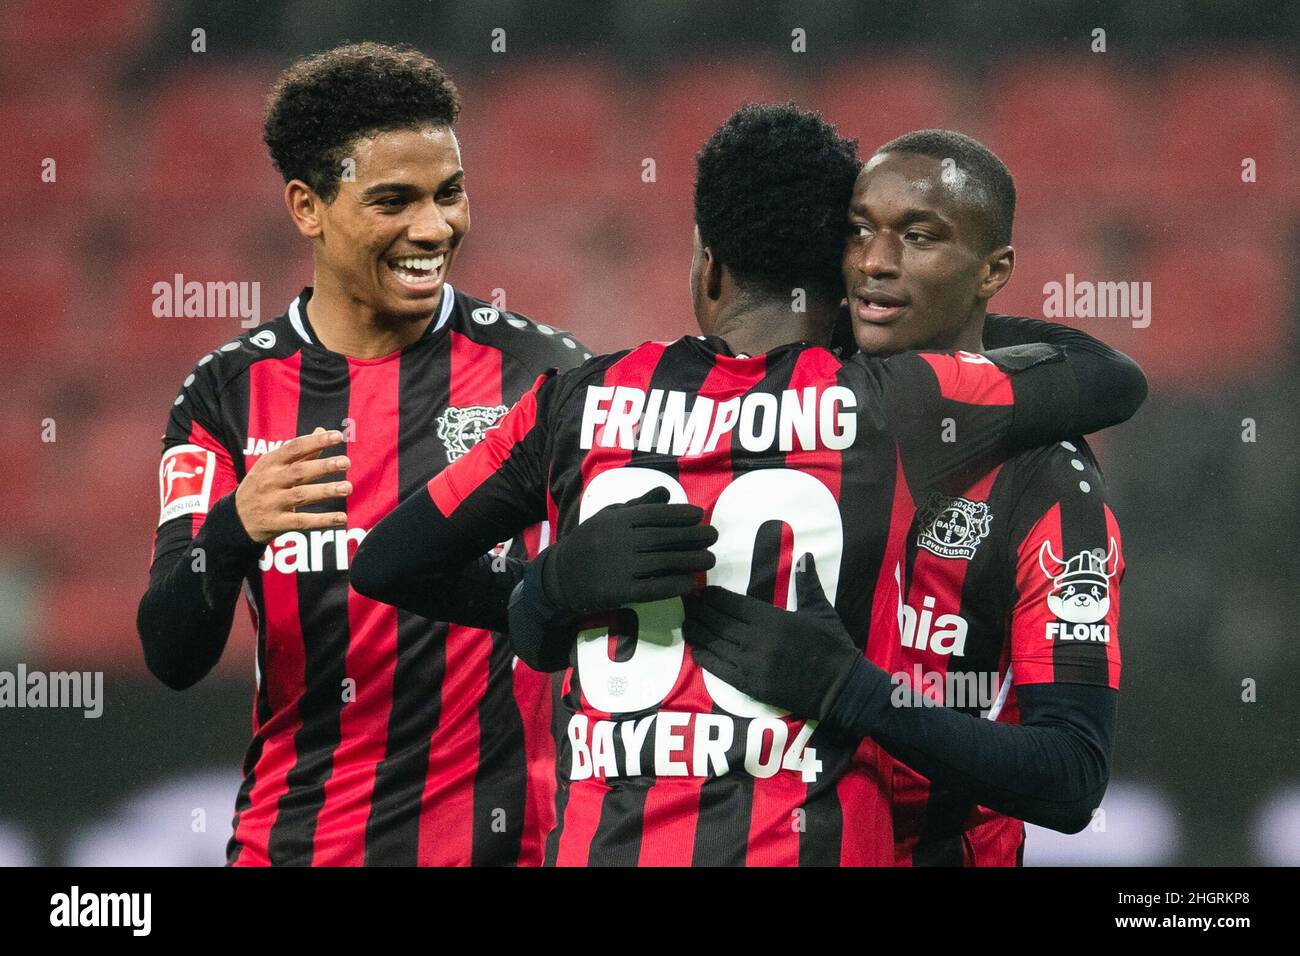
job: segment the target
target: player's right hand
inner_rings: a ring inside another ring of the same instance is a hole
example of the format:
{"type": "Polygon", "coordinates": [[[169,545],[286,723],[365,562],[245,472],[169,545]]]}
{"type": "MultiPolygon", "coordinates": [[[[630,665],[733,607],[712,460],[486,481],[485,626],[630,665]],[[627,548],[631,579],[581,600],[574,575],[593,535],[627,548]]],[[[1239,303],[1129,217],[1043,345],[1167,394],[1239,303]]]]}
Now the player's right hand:
{"type": "Polygon", "coordinates": [[[346,512],[300,512],[295,510],[318,502],[347,496],[353,488],[349,481],[319,481],[328,476],[343,475],[351,464],[346,456],[319,457],[323,451],[343,441],[343,434],[318,427],[312,434],[299,436],[260,457],[238,485],[236,492],[236,509],[243,527],[251,539],[265,544],[283,532],[346,527],[346,512]]]}
{"type": "Polygon", "coordinates": [[[826,720],[856,665],[869,666],[821,586],[812,554],[805,554],[795,567],[798,611],[790,611],[759,599],[711,585],[684,599],[686,618],[682,627],[684,640],[691,645],[696,663],[750,697],[788,710],[798,717],[826,720]]]}
{"type": "Polygon", "coordinates": [[[636,603],[646,603],[685,595],[696,586],[695,574],[711,569],[717,561],[708,548],[719,538],[716,529],[704,522],[704,509],[690,504],[668,504],[669,492],[661,486],[627,503],[610,505],[591,516],[537,558],[542,561],[542,585],[547,597],[557,608],[578,612],[604,611],[636,603]]]}

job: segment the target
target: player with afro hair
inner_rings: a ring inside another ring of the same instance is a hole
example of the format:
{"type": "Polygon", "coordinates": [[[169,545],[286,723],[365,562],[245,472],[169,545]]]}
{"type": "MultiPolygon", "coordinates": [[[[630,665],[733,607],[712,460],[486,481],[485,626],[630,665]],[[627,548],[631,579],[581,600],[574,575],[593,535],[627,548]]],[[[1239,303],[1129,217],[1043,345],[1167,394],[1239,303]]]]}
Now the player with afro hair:
{"type": "Polygon", "coordinates": [[[840,263],[847,229],[845,213],[860,166],[854,140],[845,139],[817,113],[800,110],[793,102],[779,105],[744,105],[715,131],[697,155],[697,179],[695,189],[695,219],[701,246],[732,273],[739,287],[785,298],[787,306],[796,288],[818,298],[833,298],[837,303],[842,294],[840,263]]]}

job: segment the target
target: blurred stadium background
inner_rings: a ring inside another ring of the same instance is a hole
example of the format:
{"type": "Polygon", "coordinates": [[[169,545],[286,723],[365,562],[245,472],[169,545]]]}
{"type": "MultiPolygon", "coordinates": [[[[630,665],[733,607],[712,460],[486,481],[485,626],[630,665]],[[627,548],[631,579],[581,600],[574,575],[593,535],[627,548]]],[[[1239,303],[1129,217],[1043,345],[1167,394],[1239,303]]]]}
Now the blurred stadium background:
{"type": "Polygon", "coordinates": [[[1123,590],[1121,723],[1104,832],[1030,835],[1030,863],[1300,864],[1300,764],[1297,760],[1300,494],[1300,278],[1300,3],[1196,2],[848,3],[569,2],[543,12],[524,2],[147,2],[143,0],[10,0],[0,8],[0,166],[4,171],[0,311],[6,355],[0,435],[11,453],[0,473],[0,666],[105,671],[105,714],[93,721],[74,711],[0,710],[0,863],[220,863],[251,718],[252,640],[244,614],[217,673],[182,695],[166,690],[146,673],[133,627],[155,522],[158,439],[176,388],[199,356],[241,332],[237,319],[155,319],[151,286],[173,278],[260,282],[262,319],[273,318],[311,277],[308,249],[291,228],[259,132],[268,82],[294,56],[358,38],[411,42],[447,64],[465,96],[461,133],[474,225],[452,283],[574,333],[601,351],[693,331],[687,285],[694,151],[742,100],[791,100],[821,110],[869,151],[910,128],[947,125],[981,138],[1006,160],[1018,180],[1017,271],[996,310],[1041,315],[1044,282],[1083,279],[1151,282],[1154,318],[1146,329],[1119,318],[1074,321],[1140,359],[1152,382],[1152,397],[1137,419],[1096,442],[1124,533],[1129,574],[1123,590]],[[44,158],[57,159],[57,182],[41,182],[44,158]],[[807,53],[791,51],[793,29],[806,30],[807,53]],[[1258,181],[1242,182],[1243,159],[1255,160],[1258,181]],[[489,49],[496,27],[506,30],[506,52],[489,49]],[[1095,28],[1105,30],[1106,53],[1091,52],[1095,28]],[[192,52],[193,29],[205,30],[206,52],[192,52]],[[642,181],[642,159],[655,159],[655,182],[642,181]],[[44,420],[55,420],[57,441],[41,441],[44,420]],[[1244,418],[1256,422],[1257,441],[1243,442],[1244,418]],[[1243,680],[1256,681],[1256,702],[1243,702],[1243,680]]]}

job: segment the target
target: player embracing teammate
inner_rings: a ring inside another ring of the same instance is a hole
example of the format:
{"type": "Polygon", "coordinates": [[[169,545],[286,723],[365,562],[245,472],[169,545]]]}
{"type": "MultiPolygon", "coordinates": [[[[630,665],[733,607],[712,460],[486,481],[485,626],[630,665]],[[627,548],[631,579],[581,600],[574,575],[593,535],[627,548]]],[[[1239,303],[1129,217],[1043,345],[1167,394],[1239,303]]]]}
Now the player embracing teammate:
{"type": "MultiPolygon", "coordinates": [[[[1145,396],[1145,381],[1132,362],[1079,332],[1043,323],[1003,323],[1018,345],[986,355],[966,351],[841,359],[827,349],[840,298],[846,218],[859,167],[852,148],[818,117],[789,107],[745,107],[714,134],[699,156],[692,292],[702,336],[642,345],[542,379],[479,445],[383,521],[358,553],[354,582],[365,594],[401,603],[413,582],[447,613],[466,586],[490,595],[494,584],[475,559],[495,540],[548,517],[558,540],[529,566],[511,600],[511,638],[522,659],[545,669],[564,669],[556,828],[548,839],[547,861],[560,864],[889,864],[896,858],[889,810],[894,766],[871,738],[892,695],[889,674],[869,662],[894,663],[903,622],[903,571],[917,502],[961,490],[992,465],[1024,450],[1125,420],[1145,396]],[[745,619],[755,605],[775,614],[770,629],[745,619]],[[790,309],[797,292],[806,293],[806,312],[790,309]]],[[[902,720],[890,742],[900,752],[926,736],[926,727],[902,720]]],[[[880,314],[902,309],[882,297],[867,306],[880,314]]],[[[1033,729],[984,724],[1039,741],[1033,729]]],[[[982,727],[964,713],[940,713],[982,727]]]]}
{"type": "MultiPolygon", "coordinates": [[[[1108,783],[1120,667],[1118,640],[1119,584],[1124,572],[1119,530],[1095,459],[1082,437],[1072,437],[1021,453],[960,487],[925,497],[907,534],[899,624],[892,643],[870,657],[913,693],[889,695],[906,707],[879,708],[862,729],[898,758],[892,780],[897,864],[1013,866],[1022,860],[1025,820],[1070,833],[1086,826],[1108,783]],[[930,712],[937,702],[962,713],[930,712]]],[[[980,349],[1033,340],[1045,324],[985,314],[988,301],[1010,279],[1015,261],[1010,239],[1016,198],[1013,179],[1003,163],[982,144],[953,131],[925,130],[901,136],[876,150],[857,181],[849,213],[843,272],[849,311],[840,327],[866,355],[885,356],[916,348],[980,349]]],[[[807,642],[816,631],[770,605],[709,589],[696,608],[713,626],[688,628],[686,637],[724,649],[736,667],[733,679],[752,693],[781,693],[753,669],[764,654],[764,636],[807,642]]]]}

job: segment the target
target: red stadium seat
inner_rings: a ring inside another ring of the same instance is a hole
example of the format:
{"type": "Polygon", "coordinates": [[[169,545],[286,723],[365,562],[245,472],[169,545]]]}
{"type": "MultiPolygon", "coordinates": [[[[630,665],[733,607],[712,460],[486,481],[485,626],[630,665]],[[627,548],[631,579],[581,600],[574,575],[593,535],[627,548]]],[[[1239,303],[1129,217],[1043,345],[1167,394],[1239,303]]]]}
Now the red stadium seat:
{"type": "Polygon", "coordinates": [[[105,153],[105,134],[111,106],[89,83],[65,83],[39,91],[0,99],[0,167],[7,171],[6,212],[28,232],[66,234],[70,229],[83,230],[91,220],[100,193],[112,190],[112,181],[121,174],[108,166],[105,153]],[[48,181],[46,160],[53,160],[53,181],[48,181]]]}
{"type": "MultiPolygon", "coordinates": [[[[52,446],[42,439],[46,418],[50,416],[50,409],[38,400],[34,400],[22,388],[15,388],[8,398],[11,405],[8,414],[0,416],[0,440],[5,448],[21,450],[17,455],[10,455],[5,467],[4,481],[0,482],[0,511],[5,517],[3,542],[0,546],[0,558],[22,551],[31,552],[29,541],[39,533],[37,502],[40,496],[39,465],[41,454],[52,446]]],[[[57,419],[54,437],[58,438],[57,419]]]]}
{"type": "Polygon", "coordinates": [[[688,222],[674,228],[667,222],[646,236],[647,242],[644,252],[630,257],[618,277],[623,289],[621,314],[629,316],[623,325],[609,329],[613,347],[624,348],[646,341],[664,341],[699,333],[694,316],[689,283],[692,250],[691,235],[694,224],[688,222]],[[654,263],[654,268],[647,268],[645,263],[654,263]]]}
{"type": "Polygon", "coordinates": [[[591,197],[601,178],[611,173],[606,154],[618,140],[623,118],[620,103],[622,77],[607,64],[585,60],[535,60],[509,68],[490,78],[482,77],[463,90],[466,114],[458,126],[471,201],[476,192],[505,197],[528,196],[547,204],[591,197]]]}
{"type": "MultiPolygon", "coordinates": [[[[143,656],[134,626],[135,612],[146,585],[148,552],[141,563],[133,562],[129,573],[124,570],[126,562],[119,557],[113,566],[74,571],[62,569],[44,581],[35,605],[34,615],[39,624],[36,637],[37,654],[53,668],[64,664],[85,670],[104,669],[116,672],[143,669],[143,656]]],[[[131,539],[124,534],[121,541],[140,542],[134,527],[131,539]]],[[[121,552],[120,541],[114,552],[121,552]]]]}
{"type": "Polygon", "coordinates": [[[118,412],[97,408],[90,414],[52,402],[47,409],[33,409],[56,420],[56,441],[49,443],[39,442],[40,417],[31,420],[22,446],[36,449],[30,457],[34,471],[35,492],[25,503],[23,514],[24,538],[29,553],[42,564],[69,572],[101,570],[118,562],[123,541],[145,541],[149,510],[156,509],[156,460],[168,408],[164,402],[150,412],[143,405],[118,412]],[[136,448],[146,450],[142,459],[136,448]]]}
{"type": "MultiPolygon", "coordinates": [[[[800,105],[817,109],[845,135],[858,139],[860,153],[865,159],[879,146],[902,133],[925,128],[967,126],[960,121],[956,105],[961,91],[951,76],[942,70],[912,58],[873,58],[844,61],[824,74],[800,105]]],[[[967,129],[973,135],[980,135],[977,129],[967,129]]]]}
{"type": "Polygon", "coordinates": [[[694,157],[705,141],[723,121],[745,102],[768,103],[802,99],[799,85],[786,75],[779,62],[751,57],[729,57],[697,60],[674,66],[650,85],[658,88],[647,121],[628,126],[625,150],[630,155],[655,159],[657,182],[677,185],[689,194],[694,178],[694,157]]]}
{"type": "Polygon", "coordinates": [[[1267,57],[1255,57],[1236,59],[1202,56],[1179,63],[1166,72],[1161,83],[1160,108],[1154,139],[1158,152],[1149,185],[1152,192],[1203,210],[1207,204],[1223,207],[1286,202],[1292,210],[1300,209],[1300,172],[1294,163],[1300,143],[1297,119],[1300,115],[1300,93],[1293,72],[1267,57]],[[1242,162],[1248,157],[1256,162],[1256,183],[1242,182],[1242,162]]]}
{"type": "Polygon", "coordinates": [[[699,329],[695,319],[690,294],[688,269],[682,269],[654,277],[650,282],[639,276],[629,276],[628,291],[629,311],[637,317],[635,326],[618,332],[622,337],[617,347],[624,348],[646,341],[672,341],[685,335],[699,335],[699,329]]]}
{"type": "Polygon", "coordinates": [[[43,513],[42,523],[54,534],[61,561],[81,567],[103,565],[119,547],[128,526],[146,525],[157,505],[156,458],[161,449],[160,441],[172,401],[161,393],[154,401],[126,402],[109,393],[88,409],[54,406],[49,414],[57,420],[57,440],[34,455],[39,480],[46,493],[33,505],[43,513]],[[72,500],[83,503],[84,507],[68,507],[72,500]]]}
{"type": "Polygon", "coordinates": [[[503,290],[505,308],[522,313],[537,322],[572,331],[577,288],[582,271],[588,268],[579,246],[580,237],[577,210],[549,210],[517,205],[494,198],[482,202],[475,208],[475,224],[454,265],[449,281],[460,291],[490,301],[501,301],[495,290],[503,290]]]}
{"type": "Polygon", "coordinates": [[[1147,188],[1152,175],[1143,133],[1146,122],[1146,104],[1141,78],[1117,70],[1098,58],[1070,61],[1053,58],[1017,65],[999,76],[988,93],[991,120],[986,143],[1003,159],[1016,177],[1019,205],[1025,211],[1047,209],[1064,202],[1086,201],[1094,207],[1125,204],[1147,188]]]}
{"type": "Polygon", "coordinates": [[[268,219],[282,215],[281,178],[272,165],[261,138],[265,98],[274,76],[258,62],[242,67],[182,72],[161,91],[148,110],[155,120],[147,135],[145,178],[137,184],[143,230],[150,233],[166,229],[171,236],[179,225],[185,230],[187,244],[204,244],[214,235],[243,235],[253,232],[268,219]]]}
{"type": "Polygon", "coordinates": [[[1204,243],[1191,238],[1160,249],[1141,273],[1153,283],[1153,316],[1149,329],[1131,331],[1131,337],[1114,341],[1142,363],[1154,387],[1167,383],[1187,390],[1205,390],[1277,367],[1295,321],[1292,309],[1291,276],[1267,234],[1261,233],[1246,241],[1224,243],[1209,251],[1204,243]]]}
{"type": "Polygon", "coordinates": [[[105,72],[115,64],[114,55],[132,47],[140,47],[155,29],[159,4],[154,0],[11,0],[0,8],[0,75],[8,84],[16,86],[43,87],[50,76],[67,71],[83,74],[105,72]]]}
{"type": "Polygon", "coordinates": [[[239,315],[220,315],[221,310],[229,312],[229,301],[214,299],[211,314],[190,318],[183,314],[184,299],[178,316],[175,300],[176,274],[182,275],[182,296],[188,282],[204,283],[204,313],[208,313],[206,283],[251,283],[243,288],[246,302],[251,302],[256,281],[261,322],[282,312],[288,301],[271,301],[262,295],[262,281],[277,264],[253,264],[222,247],[192,248],[180,241],[164,248],[140,251],[122,264],[116,292],[105,299],[103,348],[108,360],[118,362],[126,373],[121,382],[121,389],[162,389],[157,398],[170,402],[185,375],[203,354],[247,332],[239,315]],[[139,369],[151,369],[150,377],[141,378],[139,369]]]}
{"type": "MultiPolygon", "coordinates": [[[[0,263],[0,319],[8,341],[15,344],[20,343],[22,351],[30,355],[53,356],[59,352],[72,318],[72,283],[77,275],[76,259],[56,248],[22,246],[0,263]]],[[[15,375],[21,381],[29,370],[41,375],[41,369],[25,367],[19,362],[6,377],[13,383],[15,375]]]]}
{"type": "MultiPolygon", "coordinates": [[[[1117,279],[1122,276],[1109,274],[1099,242],[1089,232],[1079,229],[1063,229],[1042,221],[1036,223],[1019,223],[1013,236],[1017,259],[1012,279],[990,302],[989,311],[1038,318],[1046,318],[1093,331],[1087,323],[1091,320],[1045,316],[1044,311],[1047,294],[1044,290],[1049,283],[1065,283],[1068,275],[1090,280],[1117,279]]],[[[1097,332],[1105,339],[1105,332],[1097,332]]]]}
{"type": "Polygon", "coordinates": [[[1209,254],[1203,243],[1188,241],[1157,243],[1150,255],[1128,262],[1117,259],[1101,234],[1054,244],[1049,236],[1029,234],[1018,238],[1019,261],[1011,284],[991,302],[995,311],[1050,318],[1080,328],[1133,356],[1143,367],[1154,390],[1201,390],[1213,388],[1275,365],[1292,323],[1287,272],[1263,237],[1246,242],[1224,243],[1209,254]],[[1044,315],[1046,282],[1066,283],[1072,274],[1077,298],[1083,282],[1149,283],[1149,325],[1138,327],[1145,320],[1133,315],[1112,317],[1069,315],[1055,318],[1044,315]]]}

